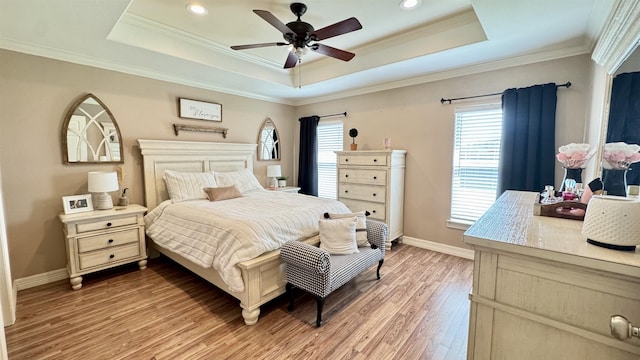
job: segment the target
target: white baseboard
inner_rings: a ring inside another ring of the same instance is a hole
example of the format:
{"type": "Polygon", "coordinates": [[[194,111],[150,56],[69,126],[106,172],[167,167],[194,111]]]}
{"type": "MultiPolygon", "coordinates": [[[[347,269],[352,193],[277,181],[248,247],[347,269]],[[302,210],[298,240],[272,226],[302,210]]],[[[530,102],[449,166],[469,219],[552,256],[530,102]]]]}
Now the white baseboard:
{"type": "Polygon", "coordinates": [[[450,255],[472,260],[474,259],[474,251],[470,249],[462,248],[450,245],[435,242],[411,237],[403,236],[402,239],[402,243],[420,248],[434,251],[444,253],[450,255]]]}
{"type": "Polygon", "coordinates": [[[48,272],[14,280],[14,287],[17,291],[26,289],[42,285],[69,278],[66,268],[62,268],[48,272]]]}

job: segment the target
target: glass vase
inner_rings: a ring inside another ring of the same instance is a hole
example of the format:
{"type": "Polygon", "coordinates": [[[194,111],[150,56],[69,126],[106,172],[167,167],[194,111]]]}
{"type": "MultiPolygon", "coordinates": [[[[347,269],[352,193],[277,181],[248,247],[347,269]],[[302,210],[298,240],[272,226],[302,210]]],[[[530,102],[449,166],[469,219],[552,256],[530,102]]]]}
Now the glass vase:
{"type": "Polygon", "coordinates": [[[564,177],[561,184],[560,189],[561,192],[565,190],[565,182],[567,179],[571,179],[575,180],[576,183],[582,183],[582,168],[564,168],[564,177]]]}
{"type": "Polygon", "coordinates": [[[604,189],[608,195],[623,196],[627,196],[627,173],[628,169],[603,169],[603,175],[602,180],[604,189]]]}

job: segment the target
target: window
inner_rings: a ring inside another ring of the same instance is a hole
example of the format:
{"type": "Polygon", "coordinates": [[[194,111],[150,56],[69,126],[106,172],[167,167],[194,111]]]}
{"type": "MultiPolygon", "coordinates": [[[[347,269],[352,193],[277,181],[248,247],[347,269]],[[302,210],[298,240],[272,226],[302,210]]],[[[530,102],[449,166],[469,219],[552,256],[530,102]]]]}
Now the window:
{"type": "Polygon", "coordinates": [[[318,125],[317,131],[318,139],[318,196],[324,198],[337,199],[337,156],[334,152],[343,150],[343,126],[342,122],[330,121],[325,122],[321,121],[318,125]]]}
{"type": "Polygon", "coordinates": [[[475,222],[495,201],[497,194],[497,187],[501,132],[502,124],[502,111],[500,103],[493,105],[479,106],[456,109],[455,120],[454,148],[451,205],[451,222],[467,224],[475,222]]]}

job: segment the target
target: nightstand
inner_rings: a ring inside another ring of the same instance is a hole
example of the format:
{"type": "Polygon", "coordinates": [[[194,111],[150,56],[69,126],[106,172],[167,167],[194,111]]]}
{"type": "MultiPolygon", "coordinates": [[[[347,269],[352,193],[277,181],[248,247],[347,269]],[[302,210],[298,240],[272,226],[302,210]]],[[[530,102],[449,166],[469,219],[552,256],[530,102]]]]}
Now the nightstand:
{"type": "Polygon", "coordinates": [[[73,290],[79,290],[82,286],[82,275],[132,262],[137,260],[140,270],[145,270],[147,262],[144,223],[143,216],[147,209],[142,206],[133,204],[126,207],[116,207],[110,210],[100,210],[71,214],[60,214],[59,219],[63,223],[67,258],[67,268],[73,290]]]}
{"type": "Polygon", "coordinates": [[[300,187],[288,186],[284,187],[279,187],[275,189],[275,191],[279,191],[291,193],[298,193],[301,189],[300,187]]]}

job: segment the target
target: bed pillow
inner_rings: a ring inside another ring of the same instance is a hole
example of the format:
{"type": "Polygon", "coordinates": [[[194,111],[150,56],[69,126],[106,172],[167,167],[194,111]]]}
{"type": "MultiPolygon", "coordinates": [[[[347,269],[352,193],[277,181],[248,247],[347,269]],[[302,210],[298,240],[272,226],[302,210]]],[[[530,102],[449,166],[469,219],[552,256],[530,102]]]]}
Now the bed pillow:
{"type": "Polygon", "coordinates": [[[170,170],[165,170],[163,178],[170,198],[173,202],[177,202],[200,199],[207,199],[207,195],[203,189],[206,187],[217,187],[215,176],[213,172],[181,172],[170,170]]]}
{"type": "Polygon", "coordinates": [[[347,255],[359,252],[356,241],[356,229],[357,219],[354,215],[354,217],[330,220],[323,219],[319,220],[320,248],[333,255],[347,255]]]}
{"type": "Polygon", "coordinates": [[[361,211],[359,212],[343,214],[337,214],[327,213],[329,219],[335,219],[350,218],[355,216],[357,218],[356,231],[356,241],[358,247],[365,247],[370,245],[367,239],[367,232],[365,211],[361,211]]]}
{"type": "Polygon", "coordinates": [[[208,187],[203,189],[207,194],[210,201],[218,201],[237,198],[243,196],[237,189],[234,185],[227,187],[208,187]]]}
{"type": "Polygon", "coordinates": [[[230,186],[235,185],[238,190],[243,194],[248,192],[254,190],[258,189],[263,190],[262,186],[254,175],[251,170],[247,169],[242,170],[229,172],[216,172],[215,176],[218,186],[222,187],[226,187],[230,186]]]}

